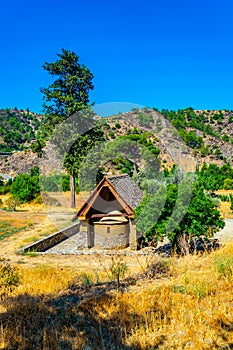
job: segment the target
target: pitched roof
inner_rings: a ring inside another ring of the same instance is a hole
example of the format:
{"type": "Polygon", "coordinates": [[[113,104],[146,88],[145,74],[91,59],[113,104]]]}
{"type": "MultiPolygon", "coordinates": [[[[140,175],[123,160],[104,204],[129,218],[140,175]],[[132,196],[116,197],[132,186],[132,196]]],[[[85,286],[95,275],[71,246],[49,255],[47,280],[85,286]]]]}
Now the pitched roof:
{"type": "Polygon", "coordinates": [[[124,201],[133,209],[135,209],[140,203],[143,197],[143,193],[140,189],[135,183],[127,174],[122,174],[124,175],[106,176],[107,179],[115,189],[124,201]]]}
{"type": "Polygon", "coordinates": [[[127,174],[120,175],[116,175],[106,176],[97,186],[90,196],[76,215],[74,219],[78,217],[86,216],[88,212],[97,198],[100,191],[102,187],[106,184],[108,184],[109,188],[112,188],[111,192],[112,191],[117,198],[117,199],[129,215],[133,215],[133,211],[140,203],[143,197],[143,194],[141,190],[127,174]]]}

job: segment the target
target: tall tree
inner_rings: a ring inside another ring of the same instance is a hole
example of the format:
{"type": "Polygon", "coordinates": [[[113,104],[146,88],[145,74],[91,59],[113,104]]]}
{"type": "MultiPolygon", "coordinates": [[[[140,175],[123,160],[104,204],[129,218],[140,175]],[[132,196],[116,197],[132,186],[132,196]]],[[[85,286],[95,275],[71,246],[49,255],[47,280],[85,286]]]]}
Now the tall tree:
{"type": "MultiPolygon", "coordinates": [[[[42,150],[45,145],[44,139],[48,139],[54,133],[54,129],[60,124],[68,120],[72,116],[76,114],[76,120],[80,119],[77,113],[90,108],[89,93],[94,87],[92,81],[94,76],[88,68],[84,65],[79,63],[79,56],[74,52],[63,49],[61,53],[57,54],[58,58],[55,62],[51,63],[45,62],[42,67],[46,71],[55,79],[48,87],[40,89],[43,95],[43,107],[45,111],[43,122],[44,127],[38,135],[37,141],[32,148],[41,156],[42,150]]],[[[81,128],[85,133],[89,133],[89,137],[85,136],[83,141],[82,133],[79,129],[79,135],[76,140],[73,140],[69,148],[64,144],[65,139],[70,142],[63,134],[63,150],[65,147],[64,160],[64,165],[70,174],[71,196],[71,207],[75,207],[75,176],[77,176],[77,167],[81,157],[85,156],[85,150],[90,146],[90,131],[92,128],[91,122],[94,121],[93,114],[88,113],[88,128],[81,128]],[[76,160],[79,155],[79,161],[76,160]]],[[[93,135],[93,140],[99,137],[100,133],[98,129],[97,135],[93,135]]],[[[52,140],[58,144],[62,140],[52,140]]],[[[80,126],[83,125],[83,119],[80,123],[80,126]]]]}
{"type": "Polygon", "coordinates": [[[53,82],[53,83],[46,88],[41,88],[41,92],[43,93],[43,98],[44,102],[43,104],[46,114],[47,127],[51,133],[54,127],[74,114],[86,108],[89,103],[89,91],[94,89],[92,81],[94,76],[86,66],[79,63],[79,56],[74,52],[68,50],[62,49],[62,53],[58,54],[59,59],[52,63],[45,62],[41,67],[53,77],[58,77],[53,82]]]}

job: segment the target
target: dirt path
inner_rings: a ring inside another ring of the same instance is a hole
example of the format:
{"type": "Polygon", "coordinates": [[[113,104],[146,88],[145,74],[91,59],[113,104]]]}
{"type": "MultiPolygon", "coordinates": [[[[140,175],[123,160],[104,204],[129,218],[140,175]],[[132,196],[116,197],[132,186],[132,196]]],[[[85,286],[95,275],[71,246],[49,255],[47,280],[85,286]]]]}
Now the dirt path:
{"type": "Polygon", "coordinates": [[[233,219],[225,219],[225,224],[226,224],[224,228],[220,231],[215,234],[215,237],[219,239],[221,241],[219,242],[225,243],[229,241],[233,241],[233,219]]]}

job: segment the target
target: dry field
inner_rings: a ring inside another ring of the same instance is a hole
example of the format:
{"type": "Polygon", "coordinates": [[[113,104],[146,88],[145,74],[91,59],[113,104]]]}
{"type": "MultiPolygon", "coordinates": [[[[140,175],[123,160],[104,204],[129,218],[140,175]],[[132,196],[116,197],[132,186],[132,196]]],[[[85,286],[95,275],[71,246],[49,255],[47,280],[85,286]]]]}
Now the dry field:
{"type": "MultiPolygon", "coordinates": [[[[57,230],[56,225],[48,214],[48,208],[34,204],[30,206],[22,206],[16,213],[0,210],[0,222],[6,223],[2,227],[10,232],[9,236],[0,241],[1,255],[15,270],[20,279],[19,285],[11,290],[0,281],[3,292],[0,303],[0,349],[25,350],[33,349],[52,350],[88,350],[141,349],[145,350],[158,349],[168,350],[177,349],[219,349],[224,350],[233,349],[233,244],[229,243],[211,254],[168,258],[135,255],[123,257],[95,256],[86,256],[18,255],[17,252],[20,247],[40,238],[57,230]],[[120,278],[120,288],[117,284],[117,271],[120,278]],[[10,227],[14,228],[13,233],[10,227]]],[[[65,212],[64,224],[73,213],[70,209],[49,208],[58,216],[65,212]]]]}
{"type": "MultiPolygon", "coordinates": [[[[222,217],[226,218],[230,218],[233,219],[233,211],[231,210],[230,209],[230,202],[221,202],[220,208],[219,209],[222,215],[222,217]]],[[[231,190],[220,190],[216,192],[216,193],[220,195],[228,195],[232,194],[233,196],[233,191],[231,190]]]]}

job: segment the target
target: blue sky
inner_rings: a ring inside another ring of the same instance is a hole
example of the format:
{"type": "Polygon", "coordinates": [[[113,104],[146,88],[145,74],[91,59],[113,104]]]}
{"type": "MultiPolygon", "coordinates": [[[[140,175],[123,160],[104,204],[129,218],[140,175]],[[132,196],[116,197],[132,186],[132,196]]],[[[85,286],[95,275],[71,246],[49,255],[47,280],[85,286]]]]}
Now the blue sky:
{"type": "Polygon", "coordinates": [[[94,75],[95,88],[90,97],[97,104],[115,102],[134,103],[144,106],[173,109],[183,108],[191,106],[197,109],[233,109],[232,89],[233,83],[233,0],[198,0],[194,1],[180,0],[146,0],[142,1],[132,0],[105,1],[83,0],[42,0],[38,1],[20,0],[13,0],[8,3],[4,0],[0,5],[0,24],[1,40],[0,69],[0,108],[13,107],[26,108],[39,113],[42,108],[42,96],[39,89],[48,85],[52,80],[40,66],[46,61],[53,62],[62,48],[73,50],[80,56],[80,62],[88,66],[94,75]]]}

